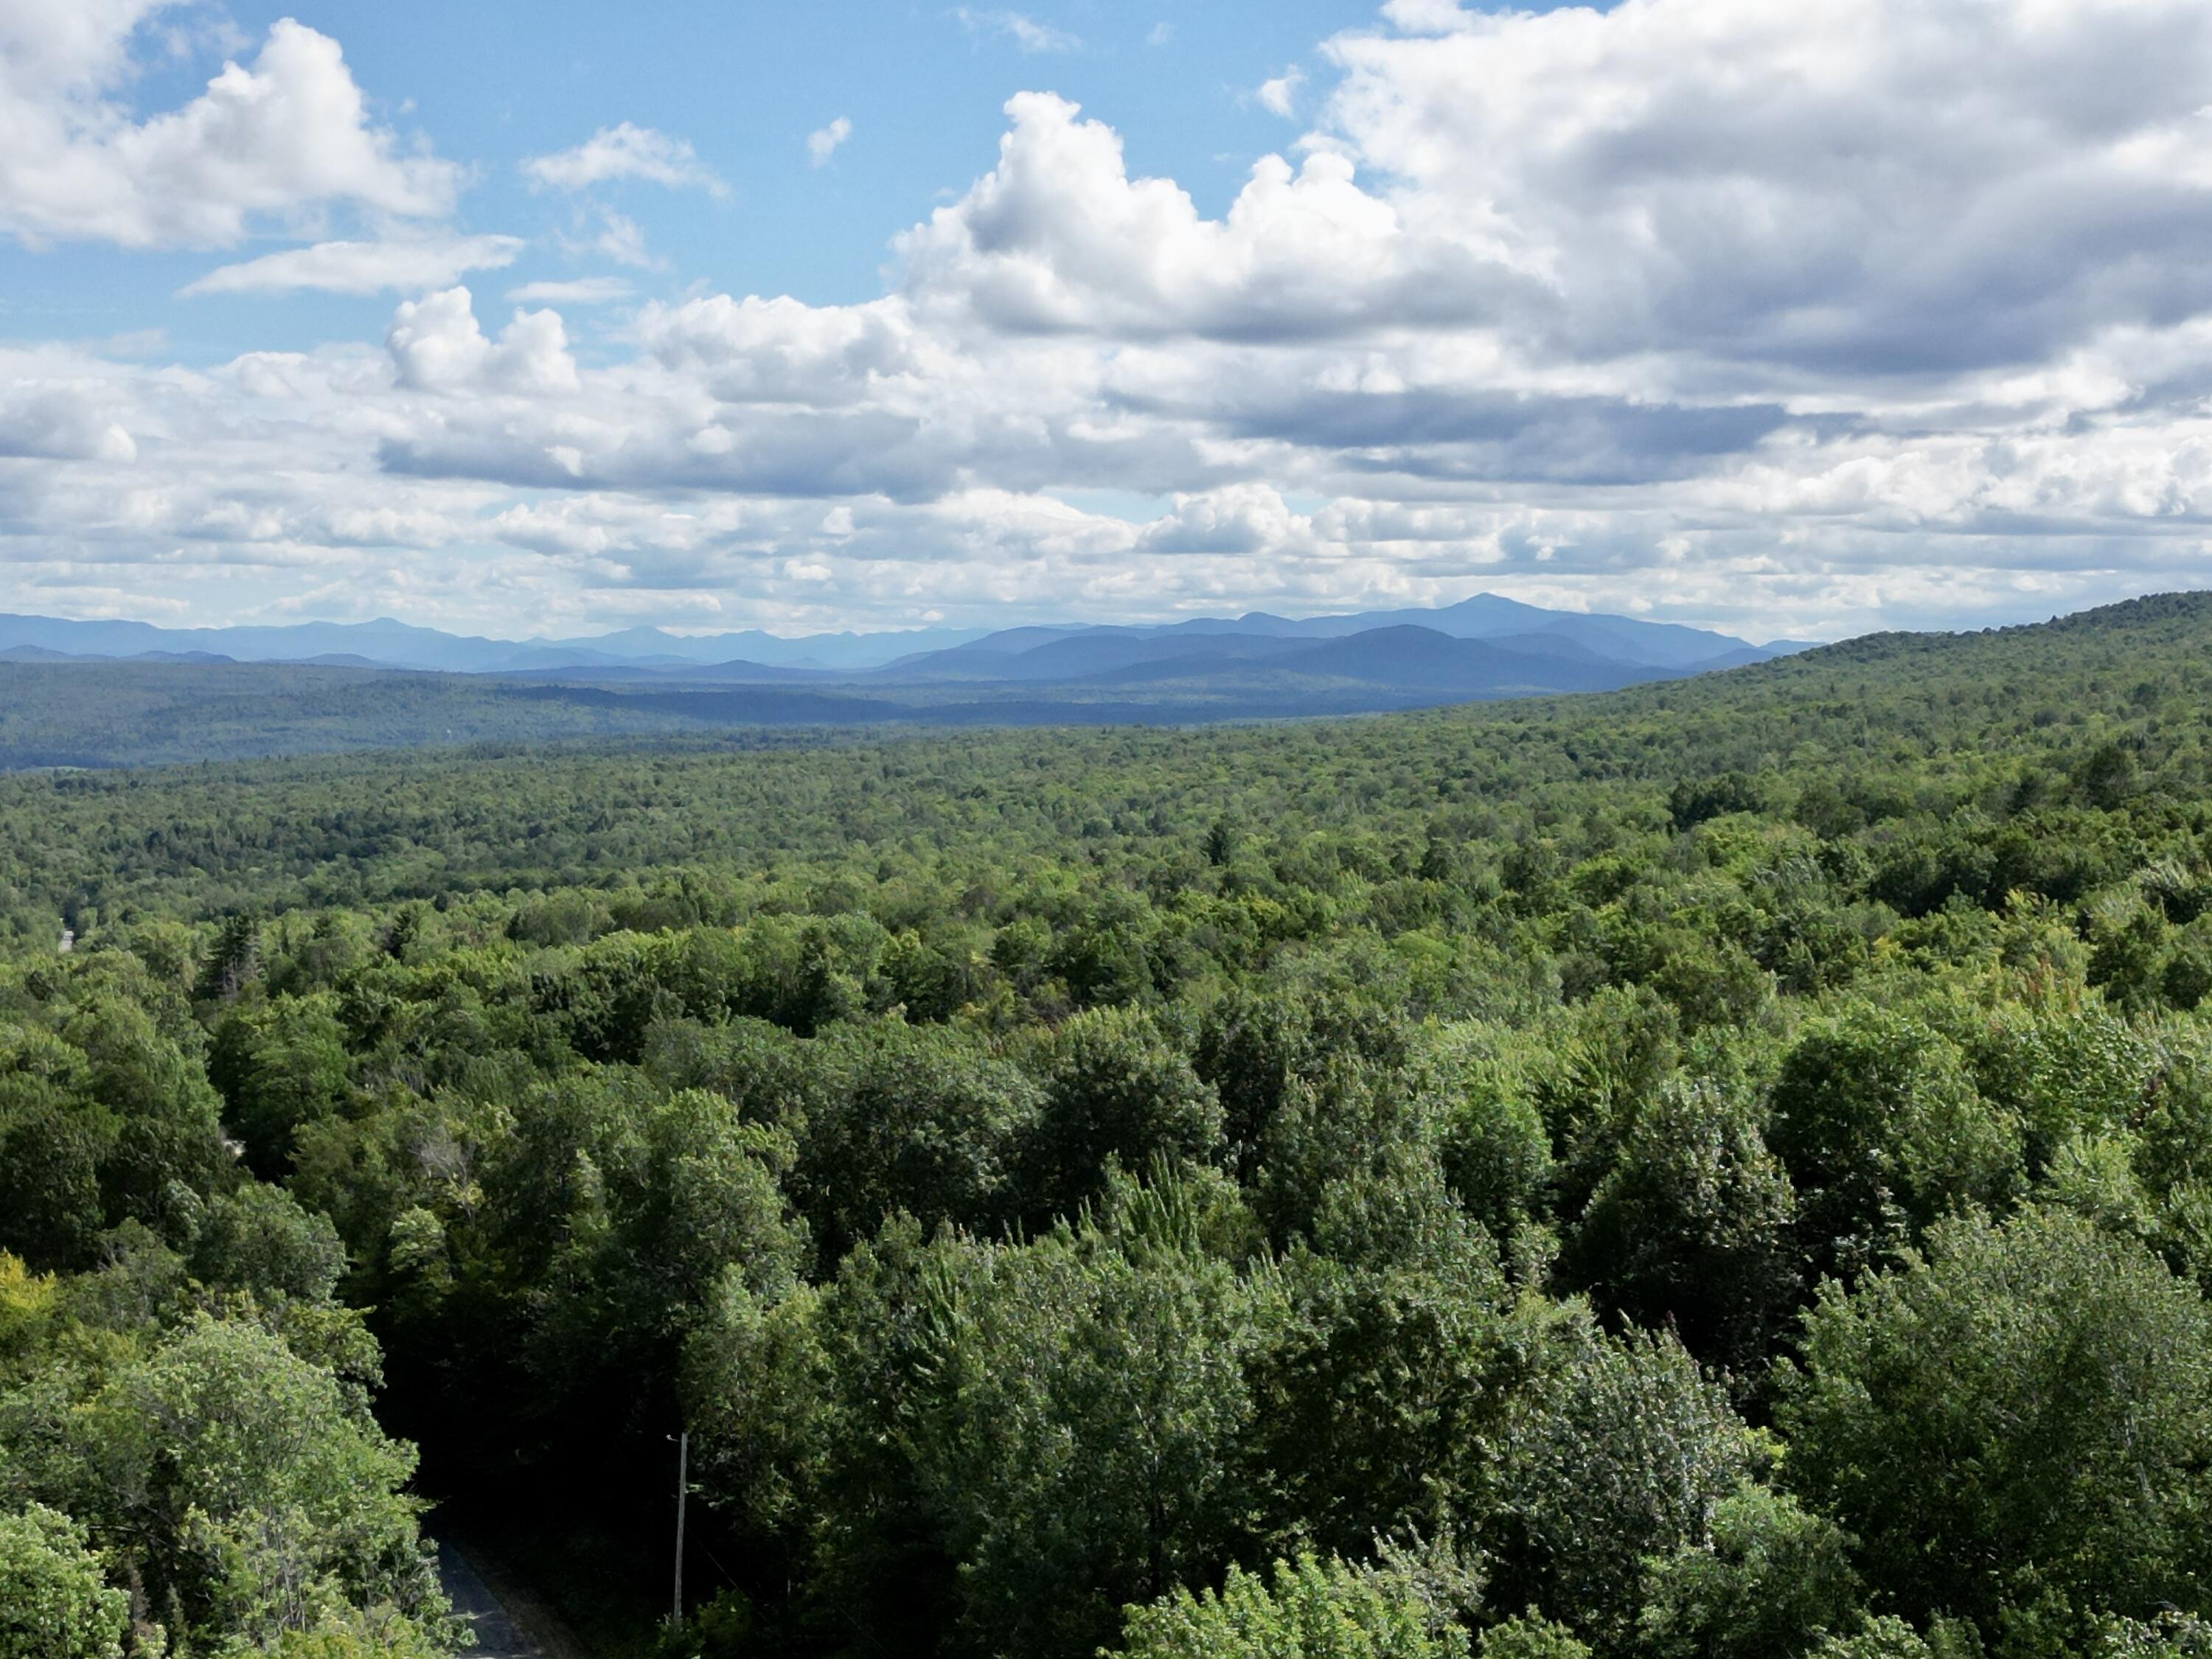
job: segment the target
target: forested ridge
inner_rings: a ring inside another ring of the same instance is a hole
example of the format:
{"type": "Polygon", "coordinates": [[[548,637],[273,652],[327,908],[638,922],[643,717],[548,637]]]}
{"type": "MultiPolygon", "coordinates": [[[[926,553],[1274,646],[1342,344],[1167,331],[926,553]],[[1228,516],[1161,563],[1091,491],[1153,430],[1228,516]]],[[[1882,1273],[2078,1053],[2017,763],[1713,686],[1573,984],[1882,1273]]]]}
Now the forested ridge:
{"type": "Polygon", "coordinates": [[[2212,1642],[2212,596],[2168,596],[1982,635],[1881,635],[1688,683],[1373,719],[1179,731],[1022,731],[496,747],[0,778],[0,1655],[438,1655],[454,1641],[418,1538],[426,1499],[501,1544],[615,1655],[1607,1656],[1731,1659],[2203,1655],[2212,1642]],[[691,1619],[660,1631],[677,1429],[692,1434],[691,1619]]]}
{"type": "Polygon", "coordinates": [[[1762,659],[1775,652],[1731,636],[1604,615],[1550,611],[1481,594],[1451,606],[1307,618],[1190,618],[1166,629],[1054,624],[973,634],[927,630],[780,640],[761,633],[680,637],[647,629],[589,641],[495,641],[382,623],[167,631],[145,625],[0,616],[0,772],[47,767],[111,767],[463,743],[640,738],[825,727],[1169,725],[1389,711],[1490,698],[1611,689],[1762,659]]]}

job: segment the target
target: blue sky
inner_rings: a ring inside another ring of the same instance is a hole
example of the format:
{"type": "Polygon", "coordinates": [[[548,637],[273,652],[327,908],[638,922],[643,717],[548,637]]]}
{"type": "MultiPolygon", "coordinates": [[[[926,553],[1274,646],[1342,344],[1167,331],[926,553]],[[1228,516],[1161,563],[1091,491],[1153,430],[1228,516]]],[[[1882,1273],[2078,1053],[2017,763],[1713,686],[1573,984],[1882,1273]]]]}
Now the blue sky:
{"type": "Polygon", "coordinates": [[[399,618],[509,636],[636,625],[804,630],[1450,603],[1476,591],[1782,636],[2013,620],[2206,580],[2212,500],[2212,9],[2196,0],[1628,0],[1606,9],[1485,10],[1452,0],[965,8],[898,3],[224,5],[214,0],[0,0],[0,609],[179,623],[399,618]]]}
{"type": "MultiPolygon", "coordinates": [[[[1328,35],[1373,21],[1374,7],[1343,0],[1283,0],[1275,5],[1041,5],[1018,14],[1036,33],[1027,44],[1006,10],[851,0],[775,4],[671,0],[644,9],[562,0],[530,6],[386,0],[372,9],[355,4],[228,5],[225,27],[202,12],[208,47],[164,64],[157,53],[134,92],[142,108],[175,106],[198,92],[226,40],[258,41],[279,18],[292,17],[335,39],[383,120],[475,170],[458,219],[472,230],[525,234],[531,247],[500,276],[501,286],[594,274],[621,276],[640,293],[673,295],[702,281],[720,291],[799,295],[817,304],[859,302],[881,295],[889,238],[969,185],[994,157],[1007,97],[1031,88],[1060,92],[1122,131],[1133,170],[1176,178],[1209,215],[1226,208],[1255,158],[1296,137],[1296,125],[1261,105],[1255,89],[1311,57],[1328,35]],[[582,246],[570,201],[530,189],[518,166],[526,157],[564,150],[624,121],[682,136],[728,191],[721,198],[633,184],[593,192],[643,229],[654,268],[623,267],[582,246]],[[854,127],[825,165],[812,165],[806,139],[842,117],[854,127]]],[[[138,331],[156,313],[178,357],[211,363],[246,349],[292,349],[382,325],[390,305],[316,295],[204,296],[172,306],[174,292],[228,258],[201,250],[163,251],[122,259],[98,244],[0,252],[11,331],[46,327],[99,337],[138,331]]],[[[234,253],[288,245],[267,234],[234,253]]]]}

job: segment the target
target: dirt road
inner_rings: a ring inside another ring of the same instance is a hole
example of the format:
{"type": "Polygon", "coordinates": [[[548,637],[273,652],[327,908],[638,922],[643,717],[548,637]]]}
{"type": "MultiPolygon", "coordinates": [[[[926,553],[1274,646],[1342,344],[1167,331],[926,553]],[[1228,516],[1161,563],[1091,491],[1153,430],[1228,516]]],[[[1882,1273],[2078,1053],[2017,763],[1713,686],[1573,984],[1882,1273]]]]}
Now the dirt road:
{"type": "Polygon", "coordinates": [[[438,1541],[438,1563],[441,1581],[456,1613],[471,1622],[475,1642],[466,1651],[471,1659],[592,1659],[574,1637],[552,1613],[509,1577],[489,1557],[466,1555],[449,1540],[438,1541]]]}

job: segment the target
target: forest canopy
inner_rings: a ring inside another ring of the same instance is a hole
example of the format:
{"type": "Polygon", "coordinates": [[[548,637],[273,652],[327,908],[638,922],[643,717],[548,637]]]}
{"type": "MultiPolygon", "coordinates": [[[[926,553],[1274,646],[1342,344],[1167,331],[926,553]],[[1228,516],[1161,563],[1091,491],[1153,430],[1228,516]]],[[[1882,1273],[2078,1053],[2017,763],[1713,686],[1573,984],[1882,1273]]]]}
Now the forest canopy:
{"type": "Polygon", "coordinates": [[[1570,1656],[1843,1659],[2212,1653],[2212,601],[2191,595],[1981,635],[1876,637],[1722,675],[1612,694],[1334,722],[474,749],[9,776],[0,790],[0,1655],[438,1655],[456,1641],[422,1532],[454,1520],[500,1543],[614,1654],[823,1656],[1570,1656]],[[662,1630],[676,1432],[691,1435],[690,1617],[662,1630]]]}

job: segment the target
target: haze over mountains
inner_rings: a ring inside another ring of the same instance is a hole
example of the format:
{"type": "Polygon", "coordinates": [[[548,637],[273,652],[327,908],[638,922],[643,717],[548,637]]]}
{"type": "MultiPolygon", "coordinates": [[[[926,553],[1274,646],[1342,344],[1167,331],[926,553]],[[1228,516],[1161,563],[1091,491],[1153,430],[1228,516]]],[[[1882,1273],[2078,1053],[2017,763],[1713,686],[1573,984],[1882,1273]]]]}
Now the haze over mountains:
{"type": "Polygon", "coordinates": [[[582,640],[496,641],[395,623],[170,629],[142,623],[0,616],[0,769],[101,767],[427,744],[702,736],[787,742],[802,727],[1170,725],[1369,713],[1512,696],[1601,691],[1755,663],[1802,648],[1620,617],[1553,611],[1485,594],[1449,607],[1291,619],[1257,613],[1152,627],[1027,626],[987,633],[942,629],[786,639],[758,632],[687,637],[643,628],[582,640]]]}
{"type": "Polygon", "coordinates": [[[0,616],[0,658],[18,661],[108,660],[272,662],[587,680],[897,685],[1091,684],[1126,687],[1226,680],[1251,687],[1311,681],[1473,696],[1605,689],[1640,679],[1742,665],[1802,647],[1793,641],[1759,645],[1718,633],[1614,616],[1556,611],[1485,593],[1441,609],[1388,611],[1292,619],[1258,612],[1156,626],[1042,625],[989,632],[940,629],[784,638],[757,630],[693,636],[641,627],[589,638],[512,641],[459,635],[392,621],[175,629],[137,622],[0,616]]]}

